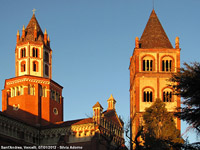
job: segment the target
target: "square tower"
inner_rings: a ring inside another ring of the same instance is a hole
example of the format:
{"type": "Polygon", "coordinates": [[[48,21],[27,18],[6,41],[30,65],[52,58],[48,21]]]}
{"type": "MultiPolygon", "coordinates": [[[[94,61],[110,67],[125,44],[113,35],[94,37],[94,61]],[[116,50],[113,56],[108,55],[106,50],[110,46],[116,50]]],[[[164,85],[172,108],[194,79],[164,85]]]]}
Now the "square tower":
{"type": "MultiPolygon", "coordinates": [[[[131,135],[132,139],[134,139],[139,127],[140,123],[142,123],[142,115],[145,111],[145,108],[150,107],[154,101],[158,98],[165,102],[167,110],[170,112],[175,112],[177,107],[180,107],[180,98],[172,94],[173,90],[169,87],[169,83],[168,79],[171,77],[172,73],[176,73],[180,67],[180,55],[179,40],[177,36],[175,43],[175,48],[173,48],[159,20],[154,10],[153,9],[150,16],[140,40],[137,36],[135,39],[135,46],[133,54],[130,59],[130,64],[129,68],[130,72],[130,109],[131,131],[131,135]]],[[[180,120],[176,118],[176,126],[180,131],[180,120]]]]}

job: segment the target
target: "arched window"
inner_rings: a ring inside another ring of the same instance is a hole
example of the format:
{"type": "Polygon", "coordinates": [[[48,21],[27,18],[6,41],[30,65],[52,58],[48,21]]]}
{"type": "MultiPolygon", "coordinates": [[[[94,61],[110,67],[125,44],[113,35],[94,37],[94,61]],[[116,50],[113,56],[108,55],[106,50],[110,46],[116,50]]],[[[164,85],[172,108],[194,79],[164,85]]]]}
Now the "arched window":
{"type": "Polygon", "coordinates": [[[15,95],[15,88],[13,88],[15,87],[11,88],[11,97],[14,97],[15,95]]]}
{"type": "Polygon", "coordinates": [[[34,57],[38,57],[38,49],[37,48],[33,48],[32,51],[33,58],[34,57]]]}
{"type": "Polygon", "coordinates": [[[22,62],[21,63],[21,72],[25,72],[26,70],[26,62],[24,61],[22,62]]]}
{"type": "Polygon", "coordinates": [[[148,88],[146,88],[143,92],[143,102],[153,102],[153,93],[152,89],[148,88]]]}
{"type": "Polygon", "coordinates": [[[21,50],[21,58],[26,57],[26,50],[27,49],[23,48],[21,50]]]}
{"type": "Polygon", "coordinates": [[[47,62],[49,62],[49,53],[45,51],[45,53],[44,57],[45,55],[44,60],[47,62]]]}
{"type": "Polygon", "coordinates": [[[163,102],[172,102],[173,98],[172,90],[170,89],[166,89],[164,90],[163,91],[163,102]]]}
{"type": "Polygon", "coordinates": [[[173,63],[172,65],[173,62],[171,57],[167,56],[163,58],[162,61],[162,71],[172,72],[170,71],[172,71],[172,67],[173,63]]]}
{"type": "Polygon", "coordinates": [[[42,96],[45,97],[46,97],[46,87],[43,87],[42,90],[42,96]]]}
{"type": "Polygon", "coordinates": [[[19,96],[20,94],[20,92],[18,87],[16,87],[16,94],[14,95],[19,96]]]}
{"type": "Polygon", "coordinates": [[[45,66],[45,75],[48,76],[49,76],[49,68],[47,64],[45,66]]]}
{"type": "Polygon", "coordinates": [[[145,56],[142,61],[142,71],[153,71],[153,58],[150,56],[145,56]]]}
{"type": "Polygon", "coordinates": [[[51,99],[54,100],[55,100],[55,91],[53,90],[51,90],[51,99]]]}
{"type": "Polygon", "coordinates": [[[34,85],[28,85],[28,94],[31,95],[35,95],[35,89],[34,85]]]}
{"type": "Polygon", "coordinates": [[[20,95],[23,95],[23,86],[18,87],[20,88],[20,95]]]}
{"type": "Polygon", "coordinates": [[[38,62],[34,61],[33,64],[33,71],[38,72],[38,62]]]}
{"type": "Polygon", "coordinates": [[[56,93],[56,100],[59,104],[60,102],[60,95],[57,91],[56,93]]]}

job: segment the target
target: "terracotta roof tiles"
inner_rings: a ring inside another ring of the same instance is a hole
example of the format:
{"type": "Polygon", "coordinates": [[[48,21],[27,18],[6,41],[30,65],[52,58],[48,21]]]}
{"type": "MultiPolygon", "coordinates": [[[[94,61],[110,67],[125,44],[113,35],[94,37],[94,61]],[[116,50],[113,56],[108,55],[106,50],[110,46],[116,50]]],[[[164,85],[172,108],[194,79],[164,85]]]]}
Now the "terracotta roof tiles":
{"type": "Polygon", "coordinates": [[[27,26],[25,30],[26,33],[25,40],[34,41],[34,32],[36,26],[37,33],[38,41],[43,41],[44,39],[44,35],[37,20],[35,16],[35,14],[33,14],[33,15],[27,26]]]}
{"type": "Polygon", "coordinates": [[[143,33],[139,42],[140,46],[140,48],[173,48],[163,28],[154,10],[153,10],[150,16],[143,33]]]}

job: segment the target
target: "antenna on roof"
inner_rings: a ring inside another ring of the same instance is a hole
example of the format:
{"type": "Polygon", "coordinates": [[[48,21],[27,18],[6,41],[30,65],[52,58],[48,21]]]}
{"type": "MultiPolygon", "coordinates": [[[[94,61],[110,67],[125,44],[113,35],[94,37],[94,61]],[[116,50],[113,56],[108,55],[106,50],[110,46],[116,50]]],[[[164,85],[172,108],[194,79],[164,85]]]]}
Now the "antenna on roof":
{"type": "Polygon", "coordinates": [[[33,12],[34,15],[36,10],[35,8],[32,10],[33,12]]]}
{"type": "Polygon", "coordinates": [[[154,0],[152,0],[153,8],[154,11],[154,0]]]}

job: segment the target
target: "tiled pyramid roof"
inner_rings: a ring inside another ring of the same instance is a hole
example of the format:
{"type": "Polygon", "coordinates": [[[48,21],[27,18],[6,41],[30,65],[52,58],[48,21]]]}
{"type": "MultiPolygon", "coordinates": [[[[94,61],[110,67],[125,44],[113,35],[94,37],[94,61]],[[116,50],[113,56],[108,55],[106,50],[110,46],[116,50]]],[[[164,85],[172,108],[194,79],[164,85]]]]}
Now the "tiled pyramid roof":
{"type": "Polygon", "coordinates": [[[40,41],[44,41],[44,35],[37,20],[35,16],[35,14],[33,14],[33,15],[27,26],[25,30],[26,33],[25,38],[26,41],[32,41],[36,40],[34,38],[34,32],[36,26],[37,32],[37,40],[40,41]]]}
{"type": "Polygon", "coordinates": [[[102,110],[103,108],[99,102],[97,102],[93,107],[93,108],[98,107],[100,107],[102,110]]]}
{"type": "Polygon", "coordinates": [[[154,10],[151,13],[151,14],[145,28],[143,33],[139,42],[140,46],[140,48],[173,48],[163,28],[154,10]]]}

